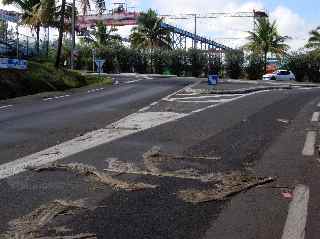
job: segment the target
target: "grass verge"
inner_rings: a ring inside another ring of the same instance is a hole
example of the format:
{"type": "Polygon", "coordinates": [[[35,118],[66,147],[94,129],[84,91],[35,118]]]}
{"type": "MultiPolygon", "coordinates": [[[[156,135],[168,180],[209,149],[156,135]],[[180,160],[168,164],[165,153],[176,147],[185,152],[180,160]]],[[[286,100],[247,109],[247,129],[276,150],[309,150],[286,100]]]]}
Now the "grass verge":
{"type": "Polygon", "coordinates": [[[35,94],[42,92],[57,91],[62,91],[74,88],[77,88],[89,85],[101,85],[112,84],[112,80],[110,77],[96,76],[82,76],[79,72],[62,69],[57,69],[50,63],[42,63],[31,61],[29,61],[27,70],[4,69],[0,69],[0,100],[5,99],[28,95],[35,94]]]}

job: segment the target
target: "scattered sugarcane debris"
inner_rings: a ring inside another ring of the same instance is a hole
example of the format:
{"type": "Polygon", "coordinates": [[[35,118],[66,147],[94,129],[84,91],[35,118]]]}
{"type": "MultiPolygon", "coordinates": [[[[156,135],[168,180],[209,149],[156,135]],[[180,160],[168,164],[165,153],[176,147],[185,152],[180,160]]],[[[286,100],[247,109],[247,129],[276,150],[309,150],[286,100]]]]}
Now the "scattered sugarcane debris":
{"type": "Polygon", "coordinates": [[[232,172],[220,175],[220,182],[216,183],[212,188],[202,190],[198,189],[187,189],[178,191],[177,196],[184,201],[197,204],[200,203],[219,200],[223,200],[230,196],[241,192],[257,186],[273,182],[276,179],[272,177],[267,177],[263,178],[250,175],[245,175],[240,172],[232,172]]]}
{"type": "MultiPolygon", "coordinates": [[[[22,217],[9,222],[9,231],[4,234],[0,235],[0,238],[8,239],[19,238],[27,239],[42,238],[52,238],[50,237],[45,237],[41,234],[43,234],[42,228],[50,224],[53,220],[59,216],[74,214],[83,210],[92,210],[86,206],[84,200],[72,201],[59,200],[55,200],[39,207],[30,213],[22,217]]],[[[66,237],[58,237],[56,238],[96,238],[94,234],[86,234],[82,234],[83,237],[78,237],[80,235],[66,237]],[[87,237],[83,236],[86,235],[87,237]],[[90,237],[88,235],[92,236],[90,237]]],[[[71,230],[64,229],[64,231],[69,231],[71,230]]]]}
{"type": "Polygon", "coordinates": [[[29,167],[29,169],[37,172],[48,171],[66,171],[70,172],[75,173],[82,176],[88,177],[93,181],[108,185],[115,189],[122,189],[128,191],[136,191],[151,188],[151,189],[159,187],[157,185],[153,185],[140,182],[129,182],[117,179],[105,173],[99,171],[94,167],[78,163],[72,163],[68,164],[53,164],[32,168],[29,167]]]}

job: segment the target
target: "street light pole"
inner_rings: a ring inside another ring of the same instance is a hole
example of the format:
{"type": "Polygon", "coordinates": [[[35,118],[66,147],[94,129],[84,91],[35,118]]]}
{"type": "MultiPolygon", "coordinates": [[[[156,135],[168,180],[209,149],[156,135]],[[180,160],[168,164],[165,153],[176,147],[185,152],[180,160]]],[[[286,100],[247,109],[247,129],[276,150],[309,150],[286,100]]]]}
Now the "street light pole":
{"type": "Polygon", "coordinates": [[[197,41],[196,37],[197,33],[197,14],[194,14],[194,38],[195,36],[194,41],[194,47],[196,50],[197,46],[197,41]]]}
{"type": "Polygon", "coordinates": [[[73,0],[72,7],[72,39],[71,56],[71,69],[74,69],[74,58],[75,42],[75,0],[73,0]]]}

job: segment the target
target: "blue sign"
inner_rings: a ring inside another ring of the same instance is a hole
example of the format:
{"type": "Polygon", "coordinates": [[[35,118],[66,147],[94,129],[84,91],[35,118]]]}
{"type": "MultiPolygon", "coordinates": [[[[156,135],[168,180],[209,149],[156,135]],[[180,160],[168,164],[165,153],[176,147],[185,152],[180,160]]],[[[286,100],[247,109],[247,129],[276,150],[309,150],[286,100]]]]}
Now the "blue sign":
{"type": "Polygon", "coordinates": [[[219,79],[218,75],[209,75],[208,78],[208,85],[214,85],[218,84],[218,79],[219,79]]]}
{"type": "Polygon", "coordinates": [[[27,62],[26,60],[14,59],[4,58],[0,58],[0,69],[13,69],[26,70],[27,68],[27,62]]]}
{"type": "Polygon", "coordinates": [[[105,62],[105,60],[100,59],[96,59],[95,62],[97,66],[97,72],[102,73],[103,73],[103,65],[105,62]]]}

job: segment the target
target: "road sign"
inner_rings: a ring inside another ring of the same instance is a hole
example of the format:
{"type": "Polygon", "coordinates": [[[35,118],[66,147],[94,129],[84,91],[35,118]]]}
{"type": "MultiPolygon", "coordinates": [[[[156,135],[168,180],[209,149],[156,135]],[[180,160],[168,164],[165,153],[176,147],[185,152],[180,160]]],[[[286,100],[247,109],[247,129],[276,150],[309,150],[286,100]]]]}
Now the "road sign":
{"type": "Polygon", "coordinates": [[[100,59],[96,59],[95,62],[97,66],[97,72],[99,73],[103,73],[103,65],[105,62],[105,60],[100,59]]]}
{"type": "Polygon", "coordinates": [[[26,60],[14,59],[4,58],[0,58],[0,69],[13,69],[26,70],[27,68],[27,62],[26,60]]]}
{"type": "Polygon", "coordinates": [[[218,75],[209,75],[208,78],[208,85],[214,85],[218,84],[218,75]]]}

